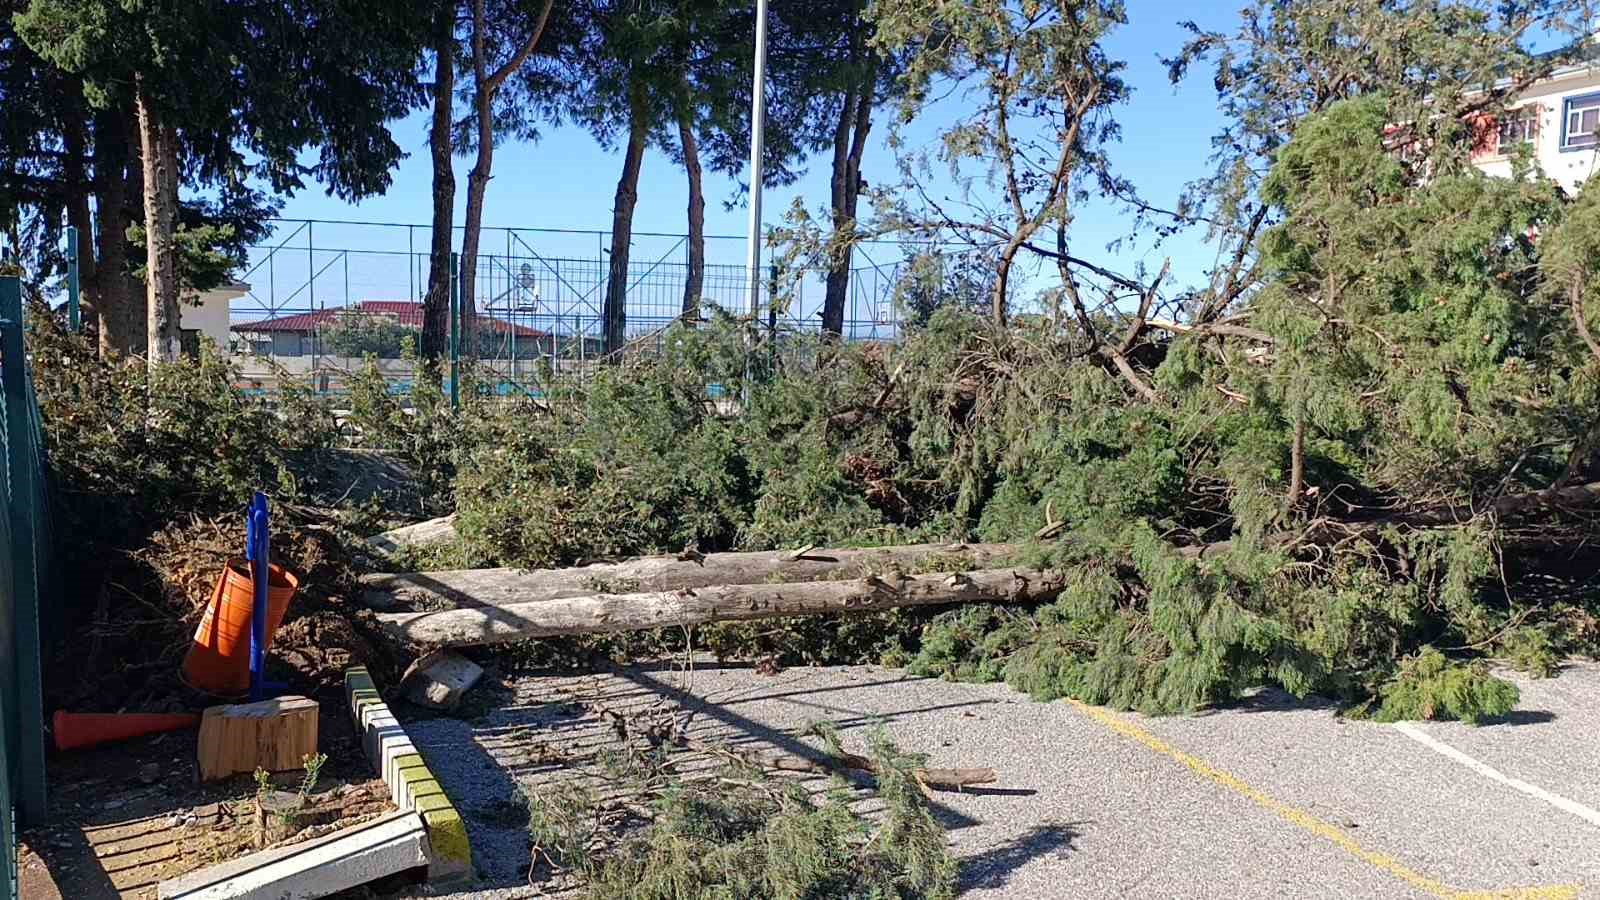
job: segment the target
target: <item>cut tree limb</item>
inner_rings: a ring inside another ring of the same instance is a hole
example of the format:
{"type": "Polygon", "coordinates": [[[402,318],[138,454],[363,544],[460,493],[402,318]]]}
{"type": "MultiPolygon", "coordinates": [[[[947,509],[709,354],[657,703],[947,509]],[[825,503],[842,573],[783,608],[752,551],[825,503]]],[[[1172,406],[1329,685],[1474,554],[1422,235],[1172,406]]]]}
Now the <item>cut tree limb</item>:
{"type": "Polygon", "coordinates": [[[253,703],[215,706],[206,709],[202,717],[197,745],[199,777],[204,782],[217,780],[238,773],[252,772],[259,768],[270,772],[290,770],[302,766],[305,756],[316,753],[318,744],[319,704],[307,697],[285,696],[253,703]]]}
{"type": "Polygon", "coordinates": [[[455,522],[456,516],[452,515],[433,519],[387,531],[367,538],[367,542],[373,549],[385,554],[397,553],[407,548],[431,546],[451,542],[458,537],[455,522]]]}
{"type": "Polygon", "coordinates": [[[426,646],[470,646],[555,636],[624,631],[789,616],[871,611],[900,607],[981,602],[1040,602],[1055,598],[1064,587],[1065,577],[1058,572],[1003,569],[890,578],[873,576],[850,580],[721,586],[616,594],[604,593],[419,613],[388,613],[377,616],[381,625],[396,638],[426,646]]]}
{"type": "Polygon", "coordinates": [[[699,560],[680,559],[678,555],[646,557],[630,561],[564,569],[521,570],[509,568],[373,575],[362,579],[367,603],[379,609],[491,606],[610,593],[664,591],[767,582],[798,582],[878,570],[914,567],[935,556],[958,556],[975,568],[993,565],[1021,549],[1011,544],[924,544],[864,549],[821,549],[808,547],[799,552],[775,551],[704,554],[699,560]]]}
{"type": "Polygon", "coordinates": [[[1351,524],[1365,525],[1400,524],[1415,527],[1433,527],[1463,524],[1485,513],[1490,513],[1502,519],[1520,516],[1545,507],[1586,507],[1600,504],[1600,480],[1552,490],[1534,491],[1505,495],[1480,508],[1471,508],[1446,505],[1433,506],[1412,512],[1386,516],[1371,522],[1351,524]]]}

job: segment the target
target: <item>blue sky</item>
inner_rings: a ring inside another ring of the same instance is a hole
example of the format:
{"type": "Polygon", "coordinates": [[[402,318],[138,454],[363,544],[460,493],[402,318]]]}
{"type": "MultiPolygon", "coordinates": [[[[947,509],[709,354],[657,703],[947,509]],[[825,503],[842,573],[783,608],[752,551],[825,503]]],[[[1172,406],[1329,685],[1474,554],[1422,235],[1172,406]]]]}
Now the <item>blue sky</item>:
{"type": "MultiPolygon", "coordinates": [[[[1133,0],[1128,11],[1129,22],[1106,43],[1110,54],[1128,63],[1125,79],[1133,88],[1132,98],[1116,112],[1124,134],[1112,150],[1115,166],[1154,204],[1171,206],[1185,183],[1208,171],[1209,140],[1220,124],[1209,72],[1198,68],[1188,81],[1174,90],[1158,57],[1173,53],[1186,36],[1178,21],[1196,17],[1202,26],[1229,28],[1236,21],[1237,9],[1161,0],[1133,0]]],[[[548,128],[539,142],[506,142],[498,145],[484,220],[489,227],[608,230],[621,153],[603,149],[584,129],[570,127],[548,128]]],[[[427,225],[430,215],[430,169],[426,143],[427,116],[421,112],[393,125],[394,135],[409,155],[394,174],[394,184],[385,195],[350,204],[327,196],[315,187],[287,200],[282,214],[288,218],[363,220],[427,225]]],[[[1128,234],[1128,217],[1106,203],[1092,203],[1079,211],[1075,231],[1080,249],[1128,270],[1139,260],[1153,269],[1171,254],[1176,283],[1200,281],[1215,257],[1198,230],[1153,248],[1148,240],[1136,241],[1114,253],[1100,253],[1101,247],[1128,234]]],[[[680,233],[685,229],[686,182],[682,171],[653,149],[644,160],[634,231],[680,233]]],[[[418,249],[426,249],[427,232],[320,226],[312,238],[317,247],[406,249],[408,237],[418,249]]],[[[796,195],[814,210],[827,204],[829,159],[821,157],[809,161],[807,174],[792,186],[765,192],[764,222],[776,225],[796,195]]],[[[367,297],[400,295],[417,276],[402,260],[355,259],[350,294],[367,297]]],[[[746,231],[746,208],[724,209],[735,183],[707,172],[707,234],[738,236],[746,231]]],[[[882,185],[895,180],[895,160],[884,142],[888,112],[879,113],[862,170],[868,183],[882,185]]],[[[523,235],[541,255],[596,257],[598,248],[594,235],[523,235]]],[[[743,240],[710,241],[709,262],[743,263],[743,240]]],[[[674,240],[640,237],[634,245],[634,259],[673,255],[674,240]]],[[[333,265],[316,283],[323,296],[336,292],[340,263],[319,252],[315,266],[333,265]]],[[[457,158],[457,225],[462,221],[469,158],[457,158]]],[[[931,115],[908,131],[913,141],[927,141],[940,125],[931,115]]],[[[295,259],[305,260],[284,251],[277,262],[280,299],[295,259]]],[[[250,273],[247,279],[264,294],[265,267],[250,273]]],[[[485,236],[486,253],[505,245],[504,234],[485,236]]],[[[303,232],[289,243],[303,247],[303,232]]],[[[897,256],[885,248],[877,256],[897,256]]]]}

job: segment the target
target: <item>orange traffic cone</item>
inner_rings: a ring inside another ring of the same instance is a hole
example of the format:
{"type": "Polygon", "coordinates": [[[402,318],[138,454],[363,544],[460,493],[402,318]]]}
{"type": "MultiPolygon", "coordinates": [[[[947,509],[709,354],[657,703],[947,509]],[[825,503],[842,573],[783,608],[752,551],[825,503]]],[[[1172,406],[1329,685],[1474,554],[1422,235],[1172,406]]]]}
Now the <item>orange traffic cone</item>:
{"type": "Polygon", "coordinates": [[[57,749],[65,750],[128,739],[144,735],[195,727],[201,718],[195,714],[95,713],[75,713],[56,711],[53,718],[53,732],[57,749]]]}

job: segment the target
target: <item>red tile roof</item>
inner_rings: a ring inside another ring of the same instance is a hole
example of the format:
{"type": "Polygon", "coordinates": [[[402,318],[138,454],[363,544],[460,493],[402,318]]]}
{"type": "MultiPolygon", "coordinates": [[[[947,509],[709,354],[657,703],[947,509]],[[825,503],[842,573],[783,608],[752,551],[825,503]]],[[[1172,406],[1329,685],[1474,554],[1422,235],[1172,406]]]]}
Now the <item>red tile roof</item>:
{"type": "MultiPolygon", "coordinates": [[[[338,307],[233,325],[231,330],[237,332],[288,332],[309,333],[334,324],[339,314],[352,309],[362,314],[390,317],[403,327],[418,329],[422,328],[424,305],[418,302],[382,300],[363,300],[350,307],[338,307]]],[[[546,332],[487,316],[480,316],[480,320],[495,332],[503,334],[510,333],[518,337],[547,337],[546,332]]]]}

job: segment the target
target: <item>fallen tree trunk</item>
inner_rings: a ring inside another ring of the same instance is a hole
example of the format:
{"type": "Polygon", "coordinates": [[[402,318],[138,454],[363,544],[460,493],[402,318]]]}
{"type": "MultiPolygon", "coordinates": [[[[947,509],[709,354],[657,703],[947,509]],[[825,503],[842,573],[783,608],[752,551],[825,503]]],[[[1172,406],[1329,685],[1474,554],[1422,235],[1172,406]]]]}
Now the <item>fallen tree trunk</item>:
{"type": "Polygon", "coordinates": [[[660,556],[568,569],[521,570],[509,568],[373,575],[363,578],[365,602],[376,608],[439,609],[445,607],[503,606],[508,604],[612,593],[666,591],[769,582],[799,582],[899,568],[912,568],[937,556],[949,556],[974,567],[993,565],[1019,550],[1021,546],[1005,544],[927,544],[879,548],[719,553],[690,556],[660,556]]]}
{"type": "MultiPolygon", "coordinates": [[[[1016,544],[953,544],[834,550],[777,551],[657,557],[564,570],[486,569],[368,576],[366,598],[374,607],[393,609],[397,602],[436,611],[387,612],[377,617],[385,628],[401,639],[428,646],[465,646],[562,635],[633,630],[711,622],[972,602],[1032,602],[1052,598],[1060,589],[1062,575],[1052,572],[1007,569],[903,577],[891,583],[880,577],[811,581],[866,571],[912,567],[939,554],[958,555],[975,566],[1004,559],[1024,549],[1016,544]]],[[[1368,519],[1318,521],[1298,535],[1282,534],[1281,542],[1295,544],[1373,533],[1389,524],[1421,528],[1457,525],[1485,512],[1506,519],[1551,506],[1589,506],[1600,500],[1600,482],[1507,496],[1478,511],[1432,507],[1368,519]]],[[[1183,557],[1202,560],[1225,552],[1231,541],[1174,548],[1183,557]]]]}
{"type": "Polygon", "coordinates": [[[872,611],[900,607],[981,602],[1040,602],[1052,599],[1064,588],[1065,576],[1057,572],[1011,569],[959,573],[795,583],[727,585],[621,594],[594,594],[427,612],[379,614],[379,623],[394,637],[424,646],[470,646],[555,636],[622,631],[789,616],[872,611]]]}

